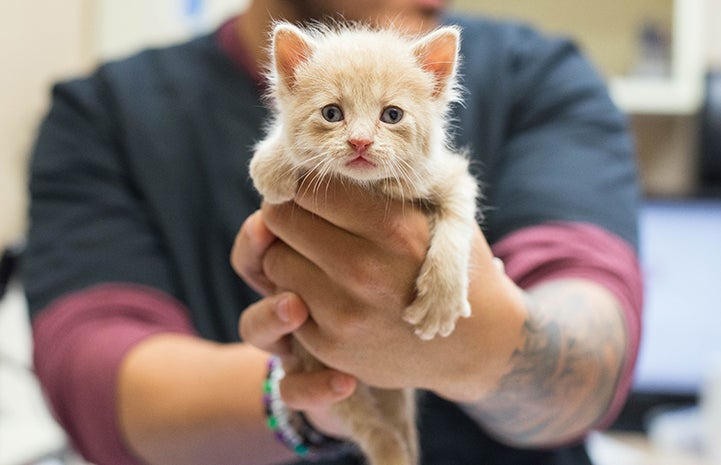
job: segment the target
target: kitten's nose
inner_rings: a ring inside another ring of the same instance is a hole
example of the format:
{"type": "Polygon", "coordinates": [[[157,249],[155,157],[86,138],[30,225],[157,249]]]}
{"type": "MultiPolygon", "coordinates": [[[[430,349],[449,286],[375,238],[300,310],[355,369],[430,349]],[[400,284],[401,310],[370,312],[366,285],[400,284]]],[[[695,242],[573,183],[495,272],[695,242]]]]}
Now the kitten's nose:
{"type": "Polygon", "coordinates": [[[354,147],[357,153],[362,154],[366,151],[373,141],[366,139],[357,139],[348,139],[348,143],[354,147]]]}

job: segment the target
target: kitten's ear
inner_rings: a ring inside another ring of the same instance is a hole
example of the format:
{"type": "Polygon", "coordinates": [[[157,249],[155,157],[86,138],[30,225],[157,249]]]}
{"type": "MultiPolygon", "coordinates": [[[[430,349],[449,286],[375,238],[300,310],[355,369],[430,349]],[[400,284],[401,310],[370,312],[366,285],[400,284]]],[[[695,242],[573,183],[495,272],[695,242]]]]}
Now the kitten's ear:
{"type": "Polygon", "coordinates": [[[313,47],[312,39],[299,28],[288,23],[281,23],[275,26],[273,33],[273,52],[276,70],[279,80],[285,85],[288,90],[292,90],[294,86],[297,67],[308,59],[312,53],[313,47]]]}
{"type": "Polygon", "coordinates": [[[445,93],[455,76],[457,62],[458,58],[460,38],[460,29],[452,26],[448,26],[437,29],[418,41],[414,46],[413,50],[422,68],[434,74],[436,81],[436,85],[433,96],[436,97],[445,93]]]}

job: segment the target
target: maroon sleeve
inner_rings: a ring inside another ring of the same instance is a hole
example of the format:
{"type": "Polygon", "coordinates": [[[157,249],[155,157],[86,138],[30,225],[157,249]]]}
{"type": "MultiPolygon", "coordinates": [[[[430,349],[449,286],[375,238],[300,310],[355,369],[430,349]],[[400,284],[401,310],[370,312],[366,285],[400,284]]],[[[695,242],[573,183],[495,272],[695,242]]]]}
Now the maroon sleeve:
{"type": "Polygon", "coordinates": [[[195,334],[184,306],[160,291],[151,288],[126,284],[105,284],[78,291],[56,300],[38,315],[33,322],[34,362],[37,374],[58,420],[68,433],[74,445],[86,459],[99,465],[136,465],[140,463],[125,446],[116,418],[116,385],[118,372],[124,357],[131,348],[149,336],[161,333],[195,334]]]}
{"type": "Polygon", "coordinates": [[[613,294],[621,306],[628,336],[625,363],[612,401],[604,417],[598,424],[599,428],[608,427],[620,412],[630,389],[638,352],[641,333],[641,317],[643,302],[643,288],[640,267],[636,253],[624,240],[605,230],[593,225],[582,223],[567,223],[559,222],[526,228],[510,234],[493,246],[493,253],[505,262],[507,274],[521,287],[525,289],[553,279],[564,278],[584,278],[600,284],[613,294]]]}

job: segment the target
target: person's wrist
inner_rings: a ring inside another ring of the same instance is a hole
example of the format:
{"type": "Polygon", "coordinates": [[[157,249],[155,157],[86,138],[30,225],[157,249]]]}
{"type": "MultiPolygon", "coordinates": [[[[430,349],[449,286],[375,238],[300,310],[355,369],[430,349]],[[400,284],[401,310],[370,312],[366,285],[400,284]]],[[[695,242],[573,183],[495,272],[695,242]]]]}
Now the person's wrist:
{"type": "Polygon", "coordinates": [[[472,311],[471,317],[459,321],[456,330],[449,337],[453,363],[444,362],[445,375],[438,378],[438,383],[431,389],[438,395],[449,400],[459,402],[473,402],[481,399],[498,386],[502,377],[508,372],[513,353],[522,343],[522,328],[526,318],[526,294],[506,276],[501,262],[497,260],[490,261],[483,271],[472,273],[469,295],[472,311]]]}
{"type": "Polygon", "coordinates": [[[284,371],[280,359],[276,357],[270,357],[268,364],[268,374],[263,387],[263,401],[267,418],[267,425],[276,438],[280,442],[300,457],[313,461],[338,457],[352,452],[355,448],[354,444],[327,435],[316,428],[308,419],[303,412],[289,409],[283,401],[280,395],[279,383],[284,376],[284,371]]]}

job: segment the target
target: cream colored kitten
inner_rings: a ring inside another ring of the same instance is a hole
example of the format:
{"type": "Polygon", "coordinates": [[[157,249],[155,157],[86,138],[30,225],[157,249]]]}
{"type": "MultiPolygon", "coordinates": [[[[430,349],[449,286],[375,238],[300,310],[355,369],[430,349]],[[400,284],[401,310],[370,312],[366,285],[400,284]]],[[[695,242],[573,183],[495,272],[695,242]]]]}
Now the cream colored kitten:
{"type": "MultiPolygon", "coordinates": [[[[415,332],[422,340],[452,334],[457,318],[471,315],[467,295],[470,248],[476,217],[477,181],[469,174],[467,158],[447,148],[446,115],[450,103],[458,99],[456,75],[460,31],[454,27],[443,27],[420,38],[411,38],[390,30],[375,30],[358,26],[300,29],[285,22],[275,26],[273,37],[273,68],[269,76],[275,115],[267,137],[257,145],[249,170],[255,186],[268,202],[281,203],[294,198],[301,182],[314,182],[316,187],[327,176],[340,176],[402,200],[422,200],[429,208],[431,242],[416,284],[417,296],[402,317],[415,327],[415,332]]],[[[382,390],[360,384],[353,396],[335,407],[372,465],[414,465],[419,463],[413,390],[382,390]]],[[[296,343],[308,370],[321,366],[296,343]]]]}

